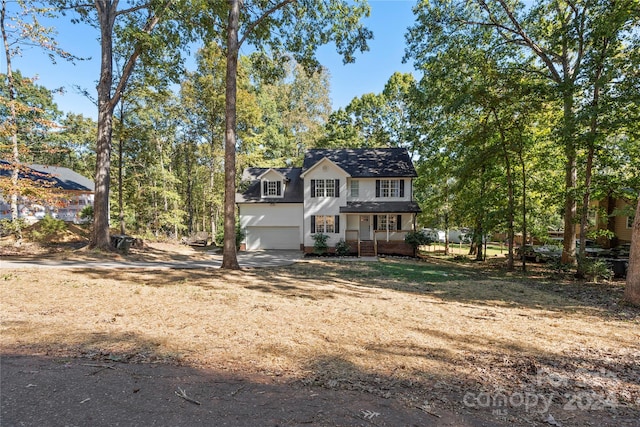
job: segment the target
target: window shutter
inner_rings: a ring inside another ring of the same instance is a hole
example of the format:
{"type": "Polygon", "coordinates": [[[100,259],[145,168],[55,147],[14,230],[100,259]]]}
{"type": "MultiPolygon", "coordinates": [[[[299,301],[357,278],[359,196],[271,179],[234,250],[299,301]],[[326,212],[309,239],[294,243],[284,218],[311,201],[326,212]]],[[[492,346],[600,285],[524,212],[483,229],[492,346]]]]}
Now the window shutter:
{"type": "Polygon", "coordinates": [[[379,198],[380,196],[380,181],[378,178],[376,181],[376,198],[379,198]]]}
{"type": "Polygon", "coordinates": [[[267,196],[268,194],[268,181],[263,181],[263,190],[262,192],[263,196],[267,196]]]}
{"type": "Polygon", "coordinates": [[[281,181],[277,181],[277,196],[282,196],[282,183],[281,181]]]}
{"type": "Polygon", "coordinates": [[[339,215],[335,215],[335,233],[340,233],[340,217],[339,215]]]}
{"type": "Polygon", "coordinates": [[[373,220],[373,230],[376,231],[377,231],[378,227],[378,216],[376,215],[374,215],[373,220]]]}
{"type": "MultiPolygon", "coordinates": [[[[311,182],[311,193],[310,197],[313,198],[315,197],[316,189],[316,180],[312,179],[311,182]]],[[[313,230],[312,232],[314,232],[313,230]]]]}
{"type": "Polygon", "coordinates": [[[402,229],[401,215],[397,215],[396,224],[396,230],[399,231],[402,229]]]}
{"type": "Polygon", "coordinates": [[[313,235],[316,231],[316,217],[317,216],[313,215],[311,217],[311,232],[313,235]]]}
{"type": "Polygon", "coordinates": [[[399,185],[400,197],[404,197],[404,183],[405,185],[404,179],[401,179],[399,183],[399,185]]]}
{"type": "Polygon", "coordinates": [[[335,179],[335,197],[339,197],[340,181],[339,179],[335,179]]]}

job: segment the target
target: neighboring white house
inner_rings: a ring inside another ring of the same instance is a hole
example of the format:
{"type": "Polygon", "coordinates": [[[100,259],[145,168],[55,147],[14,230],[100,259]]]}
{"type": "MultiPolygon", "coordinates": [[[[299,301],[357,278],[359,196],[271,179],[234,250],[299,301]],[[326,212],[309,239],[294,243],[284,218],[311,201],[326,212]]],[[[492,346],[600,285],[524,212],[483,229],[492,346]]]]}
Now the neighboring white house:
{"type": "MultiPolygon", "coordinates": [[[[22,196],[18,198],[18,217],[32,223],[41,219],[47,214],[65,221],[77,223],[81,222],[80,213],[85,207],[94,203],[94,182],[68,168],[40,165],[22,165],[19,176],[19,180],[29,180],[34,187],[47,188],[46,197],[22,196]]],[[[0,191],[0,219],[11,219],[10,199],[0,191]]],[[[11,179],[12,168],[9,162],[0,160],[0,178],[6,182],[11,179]]],[[[2,187],[8,188],[9,184],[2,187]]]]}
{"type": "Polygon", "coordinates": [[[242,181],[248,185],[245,191],[236,195],[241,227],[245,233],[244,244],[240,246],[247,250],[274,249],[294,249],[312,252],[314,244],[313,234],[323,233],[329,236],[328,245],[333,248],[341,239],[348,242],[353,253],[368,255],[383,253],[411,253],[412,249],[404,243],[405,233],[415,229],[415,216],[420,210],[412,195],[413,183],[416,173],[407,151],[401,148],[373,149],[313,149],[306,152],[302,168],[249,168],[244,171],[242,181]]]}

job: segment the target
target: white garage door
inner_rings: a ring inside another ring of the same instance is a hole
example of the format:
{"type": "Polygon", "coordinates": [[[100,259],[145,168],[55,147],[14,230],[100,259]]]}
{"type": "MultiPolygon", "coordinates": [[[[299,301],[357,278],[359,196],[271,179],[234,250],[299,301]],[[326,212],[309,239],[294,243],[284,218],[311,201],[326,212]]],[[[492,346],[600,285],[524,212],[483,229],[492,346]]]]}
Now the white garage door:
{"type": "Polygon", "coordinates": [[[247,250],[272,249],[289,249],[300,250],[300,244],[299,227],[247,227],[246,232],[246,242],[247,250]]]}

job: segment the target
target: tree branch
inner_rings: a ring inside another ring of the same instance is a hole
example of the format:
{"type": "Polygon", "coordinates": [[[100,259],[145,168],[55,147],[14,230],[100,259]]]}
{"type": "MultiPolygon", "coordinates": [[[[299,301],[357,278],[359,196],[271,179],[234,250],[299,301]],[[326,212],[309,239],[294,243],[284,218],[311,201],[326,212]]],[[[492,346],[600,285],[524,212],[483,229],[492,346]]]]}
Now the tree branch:
{"type": "MultiPolygon", "coordinates": [[[[127,61],[123,69],[122,75],[119,81],[110,103],[110,106],[113,110],[119,101],[126,87],[129,78],[133,71],[135,64],[141,53],[141,48],[140,44],[137,44],[133,52],[127,61]]],[[[156,14],[148,19],[142,30],[145,34],[150,34],[152,31],[160,21],[159,14],[156,14]]],[[[160,8],[159,13],[165,10],[171,5],[171,0],[166,0],[162,7],[160,8]]],[[[131,8],[130,10],[135,8],[131,8]]]]}
{"type": "Polygon", "coordinates": [[[285,0],[275,5],[271,8],[267,10],[255,21],[247,26],[246,30],[241,38],[238,43],[238,48],[240,48],[247,37],[261,22],[274,12],[283,8],[289,4],[297,2],[297,0],[285,0]]]}
{"type": "Polygon", "coordinates": [[[520,36],[524,42],[526,46],[533,50],[534,53],[545,63],[551,74],[552,79],[558,83],[562,83],[562,79],[552,60],[549,56],[546,51],[531,39],[522,27],[520,23],[504,0],[498,0],[498,2],[505,13],[513,25],[513,29],[505,25],[498,22],[493,16],[490,9],[485,0],[478,0],[481,7],[483,9],[488,13],[491,24],[486,24],[495,26],[520,36]]]}

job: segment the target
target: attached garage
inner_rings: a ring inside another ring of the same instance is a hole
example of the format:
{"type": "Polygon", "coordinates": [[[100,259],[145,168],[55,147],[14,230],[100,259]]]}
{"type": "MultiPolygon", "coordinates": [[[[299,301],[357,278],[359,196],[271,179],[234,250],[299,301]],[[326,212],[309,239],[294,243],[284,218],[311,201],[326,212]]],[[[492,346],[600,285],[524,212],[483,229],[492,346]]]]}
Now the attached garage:
{"type": "Polygon", "coordinates": [[[298,226],[250,226],[246,228],[245,242],[247,250],[275,249],[286,250],[300,250],[300,230],[298,226]]]}

